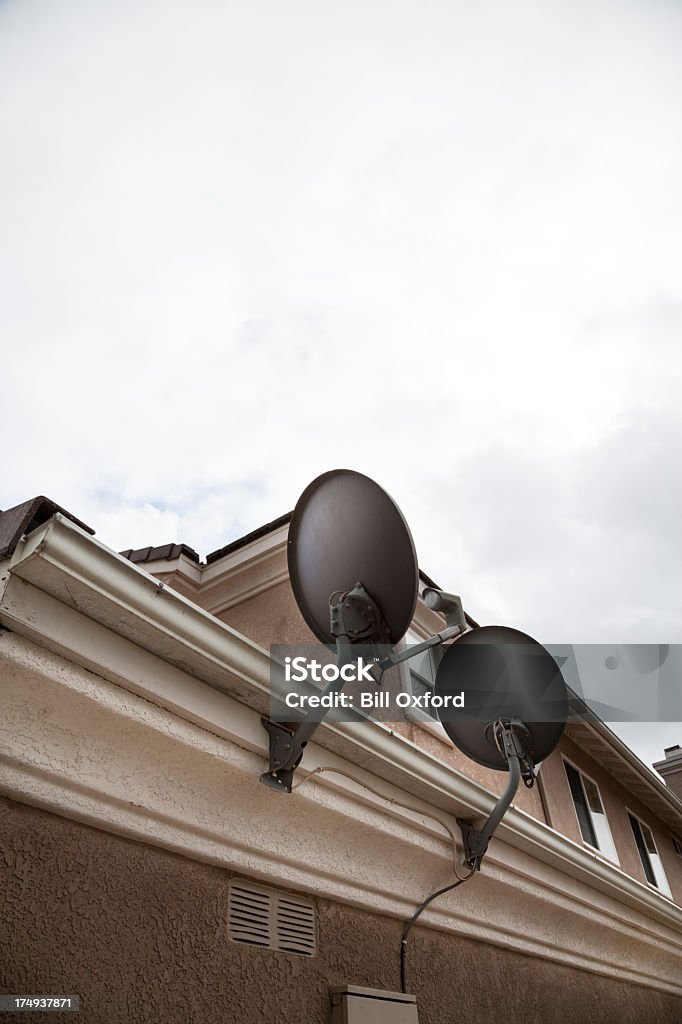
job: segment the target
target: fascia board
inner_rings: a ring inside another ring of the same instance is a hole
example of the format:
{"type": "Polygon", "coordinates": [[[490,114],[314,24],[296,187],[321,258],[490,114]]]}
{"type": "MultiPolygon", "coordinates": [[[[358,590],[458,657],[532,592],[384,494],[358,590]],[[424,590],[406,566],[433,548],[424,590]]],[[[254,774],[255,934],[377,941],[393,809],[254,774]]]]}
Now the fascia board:
{"type": "MultiPolygon", "coordinates": [[[[258,712],[267,713],[269,689],[269,653],[166,587],[59,515],[49,523],[33,532],[17,550],[11,564],[11,576],[48,594],[62,604],[187,673],[189,677],[207,682],[258,712]]],[[[362,721],[322,724],[316,734],[316,743],[447,813],[476,818],[489,814],[497,798],[452,767],[387,728],[362,721]]],[[[682,925],[682,911],[669,901],[512,805],[497,832],[498,839],[639,908],[646,907],[648,915],[682,925]]],[[[32,597],[9,585],[0,607],[0,621],[38,642],[59,642],[64,655],[78,661],[78,649],[88,632],[81,625],[69,639],[64,622],[57,631],[47,620],[40,621],[32,597]]],[[[102,656],[91,650],[88,667],[107,675],[92,663],[102,656]]],[[[162,691],[154,699],[164,704],[162,691]]]]}
{"type": "Polygon", "coordinates": [[[675,753],[667,753],[663,759],[654,763],[654,767],[658,770],[662,768],[670,767],[676,769],[676,770],[682,768],[682,749],[678,749],[675,753]]]}
{"type": "Polygon", "coordinates": [[[197,564],[182,553],[177,559],[162,559],[137,563],[131,563],[137,565],[149,574],[153,576],[165,574],[167,575],[176,574],[186,583],[192,584],[198,590],[202,580],[202,566],[197,564]]]}
{"type": "Polygon", "coordinates": [[[289,526],[288,522],[275,530],[245,545],[205,566],[202,571],[202,583],[207,584],[212,583],[239,568],[243,569],[257,564],[286,549],[289,526]]]}
{"type": "Polygon", "coordinates": [[[235,605],[251,599],[281,583],[288,581],[287,546],[288,524],[269,535],[261,538],[205,567],[202,573],[201,592],[201,602],[203,607],[218,617],[235,605]]]}
{"type": "Polygon", "coordinates": [[[269,657],[266,651],[98,541],[76,528],[61,516],[55,516],[44,526],[33,532],[16,550],[10,566],[11,575],[35,586],[58,600],[171,663],[219,687],[224,686],[225,670],[229,670],[230,688],[242,699],[258,697],[259,710],[266,711],[269,695],[269,657]]]}
{"type": "Polygon", "coordinates": [[[659,779],[654,774],[606,724],[600,721],[590,722],[590,727],[594,733],[600,737],[606,746],[616,751],[639,776],[677,811],[681,818],[680,822],[682,826],[682,801],[659,779]]]}

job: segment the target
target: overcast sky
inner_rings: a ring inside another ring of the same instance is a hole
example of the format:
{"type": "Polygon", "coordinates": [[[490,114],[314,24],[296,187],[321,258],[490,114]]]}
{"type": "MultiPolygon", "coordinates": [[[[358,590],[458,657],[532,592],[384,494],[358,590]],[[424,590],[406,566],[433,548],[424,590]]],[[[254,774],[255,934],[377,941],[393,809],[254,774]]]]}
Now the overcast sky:
{"type": "MultiPolygon", "coordinates": [[[[660,0],[547,0],[466,4],[458,0],[182,2],[145,0],[0,0],[0,205],[3,461],[2,508],[44,492],[95,528],[100,539],[117,549],[181,540],[204,554],[292,508],[304,485],[326,469],[345,466],[370,474],[394,496],[411,524],[421,566],[483,623],[510,623],[548,642],[680,642],[682,595],[679,549],[682,331],[682,4],[660,0]]],[[[648,763],[682,737],[682,725],[639,727],[626,738],[648,763]]]]}

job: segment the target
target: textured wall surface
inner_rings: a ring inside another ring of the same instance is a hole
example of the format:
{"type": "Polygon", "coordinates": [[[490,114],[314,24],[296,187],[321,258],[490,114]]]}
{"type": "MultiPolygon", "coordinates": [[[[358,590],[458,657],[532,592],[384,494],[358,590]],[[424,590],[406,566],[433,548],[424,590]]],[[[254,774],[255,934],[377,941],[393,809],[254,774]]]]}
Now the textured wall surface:
{"type": "MultiPolygon", "coordinates": [[[[330,985],[348,983],[390,989],[399,988],[398,956],[402,922],[318,898],[320,955],[305,959],[234,944],[227,939],[227,897],[230,872],[0,798],[0,991],[81,995],[81,1024],[116,1024],[144,1022],[230,1024],[328,1024],[330,985]]],[[[428,929],[415,928],[410,941],[408,968],[411,989],[418,997],[421,1024],[494,1024],[506,1019],[521,1024],[563,1024],[567,1019],[595,1024],[677,1024],[682,1018],[682,1001],[671,996],[428,929]]],[[[44,1016],[7,1014],[4,1020],[28,1023],[44,1016]]]]}

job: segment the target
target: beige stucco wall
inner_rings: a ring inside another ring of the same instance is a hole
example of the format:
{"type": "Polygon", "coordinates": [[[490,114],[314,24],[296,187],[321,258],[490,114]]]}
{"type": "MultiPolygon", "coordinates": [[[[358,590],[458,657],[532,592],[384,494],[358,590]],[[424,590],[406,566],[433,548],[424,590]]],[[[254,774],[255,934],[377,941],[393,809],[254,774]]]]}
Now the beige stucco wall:
{"type": "MultiPolygon", "coordinates": [[[[329,985],[348,983],[384,988],[399,988],[398,961],[401,921],[317,897],[320,955],[306,959],[234,944],[226,936],[228,871],[83,825],[0,797],[0,991],[80,994],[82,1024],[138,1024],[161,1021],[165,1024],[287,1024],[327,1024],[329,985]]],[[[659,992],[430,929],[416,928],[411,939],[408,964],[412,990],[418,995],[421,1024],[493,1024],[510,1019],[520,1024],[564,1024],[567,1019],[595,1024],[671,1024],[682,1018],[682,999],[659,992]]]]}
{"type": "MultiPolygon", "coordinates": [[[[29,544],[0,603],[0,680],[0,791],[12,800],[0,815],[0,983],[67,983],[71,974],[90,1004],[132,976],[124,1001],[98,1019],[243,1020],[242,1006],[257,1004],[256,1020],[320,1019],[331,982],[383,985],[397,969],[396,930],[428,892],[452,879],[451,848],[440,826],[391,802],[416,799],[424,811],[480,817],[488,803],[478,788],[425,752],[379,728],[313,742],[305,753],[309,764],[339,766],[387,795],[366,793],[345,777],[322,776],[285,800],[259,784],[266,751],[260,716],[269,673],[266,653],[175,597],[72,528],[58,524],[29,544]],[[225,879],[234,871],[313,895],[320,910],[322,949],[315,961],[272,960],[270,954],[230,946],[225,940],[225,879]],[[192,992],[185,1004],[178,985],[185,980],[192,992]],[[137,1018],[136,997],[147,1000],[137,1018]],[[60,963],[62,976],[46,976],[60,963]],[[206,993],[218,995],[209,1008],[206,993]]],[[[414,987],[426,1002],[426,1019],[448,1020],[452,989],[471,983],[471,1019],[482,1020],[501,990],[531,1001],[517,1019],[550,1020],[548,992],[557,991],[567,1006],[571,986],[587,993],[581,1019],[600,1019],[586,1009],[589,1001],[627,1020],[646,1005],[647,1019],[666,1020],[672,992],[680,997],[679,953],[682,918],[675,906],[528,816],[512,808],[493,840],[482,870],[471,883],[430,906],[415,937],[414,987]],[[476,950],[476,971],[459,970],[468,950],[476,950]],[[431,959],[419,960],[419,941],[436,943],[431,959]]]]}
{"type": "Polygon", "coordinates": [[[294,643],[318,643],[316,637],[312,634],[296,605],[290,583],[286,580],[277,584],[271,588],[218,614],[217,617],[264,647],[269,648],[271,644],[294,643]]]}

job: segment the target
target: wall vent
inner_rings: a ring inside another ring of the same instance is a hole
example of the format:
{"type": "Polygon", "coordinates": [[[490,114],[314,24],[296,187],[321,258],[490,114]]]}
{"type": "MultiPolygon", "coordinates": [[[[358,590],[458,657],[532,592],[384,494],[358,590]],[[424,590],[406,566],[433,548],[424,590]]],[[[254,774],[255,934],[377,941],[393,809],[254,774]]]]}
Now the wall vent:
{"type": "Polygon", "coordinates": [[[240,880],[230,882],[228,897],[228,936],[232,941],[303,956],[314,956],[317,951],[317,935],[315,907],[312,901],[273,889],[240,880]]]}

